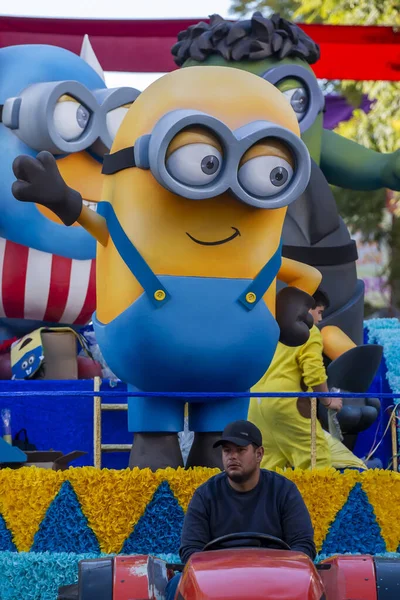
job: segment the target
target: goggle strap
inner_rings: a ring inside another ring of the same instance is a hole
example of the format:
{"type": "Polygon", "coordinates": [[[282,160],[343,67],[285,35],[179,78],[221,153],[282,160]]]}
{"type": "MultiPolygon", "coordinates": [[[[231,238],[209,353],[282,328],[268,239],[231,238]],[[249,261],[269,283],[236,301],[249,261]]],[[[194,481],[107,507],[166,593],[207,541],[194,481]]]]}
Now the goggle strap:
{"type": "Polygon", "coordinates": [[[122,170],[129,168],[135,167],[136,165],[134,154],[134,146],[125,148],[111,154],[105,154],[103,161],[102,174],[107,175],[114,174],[122,170]]]}

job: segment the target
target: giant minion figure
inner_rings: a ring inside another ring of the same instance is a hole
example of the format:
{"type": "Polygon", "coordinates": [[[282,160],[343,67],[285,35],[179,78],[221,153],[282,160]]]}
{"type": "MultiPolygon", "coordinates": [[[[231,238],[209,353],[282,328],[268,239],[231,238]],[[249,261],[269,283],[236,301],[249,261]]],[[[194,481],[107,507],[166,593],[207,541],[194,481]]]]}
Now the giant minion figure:
{"type": "Polygon", "coordinates": [[[88,209],[95,211],[102,189],[102,156],[111,147],[115,134],[130,105],[140,92],[129,88],[108,89],[104,81],[104,75],[87,37],[85,37],[80,56],[61,48],[45,45],[23,45],[0,48],[0,206],[0,339],[20,337],[42,326],[63,324],[81,326],[89,321],[95,307],[95,241],[80,225],[66,228],[54,214],[40,204],[25,204],[17,202],[11,193],[13,159],[21,153],[34,157],[41,151],[46,150],[52,153],[65,180],[80,192],[88,209]]]}
{"type": "Polygon", "coordinates": [[[41,152],[36,159],[20,156],[14,162],[13,196],[22,201],[43,202],[68,225],[77,221],[97,239],[97,308],[93,320],[99,345],[109,368],[130,385],[135,395],[129,400],[129,427],[135,433],[130,465],[154,468],[182,465],[177,433],[183,429],[184,401],[189,401],[190,426],[196,433],[188,465],[218,466],[221,460],[212,448],[212,441],[230,420],[247,418],[248,398],[207,398],[207,392],[246,392],[266,371],[279,339],[290,345],[304,344],[309,334],[308,310],[312,305],[311,295],[320,283],[320,273],[313,268],[281,257],[281,232],[287,208],[304,190],[310,177],[310,157],[301,137],[295,113],[274,86],[249,73],[233,68],[185,69],[168,74],[148,87],[132,105],[118,132],[110,153],[104,157],[103,173],[106,177],[101,204],[96,214],[83,205],[81,195],[63,182],[51,153],[41,152]],[[190,397],[140,397],[140,391],[205,393],[199,401],[190,397]],[[289,284],[276,298],[276,276],[289,284]]]}

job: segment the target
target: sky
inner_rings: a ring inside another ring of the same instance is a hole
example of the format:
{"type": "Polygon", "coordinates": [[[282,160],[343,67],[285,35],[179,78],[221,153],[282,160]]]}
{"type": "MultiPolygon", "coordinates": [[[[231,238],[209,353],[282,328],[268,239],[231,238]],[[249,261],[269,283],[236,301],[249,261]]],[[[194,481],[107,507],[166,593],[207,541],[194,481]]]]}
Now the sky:
{"type": "MultiPolygon", "coordinates": [[[[231,0],[16,0],[15,2],[3,3],[0,12],[3,16],[28,16],[32,17],[96,19],[152,19],[207,18],[210,14],[217,13],[226,18],[232,18],[229,9],[231,5],[231,0]]],[[[162,74],[156,73],[129,73],[105,72],[106,83],[110,87],[131,86],[142,90],[162,74]]]]}

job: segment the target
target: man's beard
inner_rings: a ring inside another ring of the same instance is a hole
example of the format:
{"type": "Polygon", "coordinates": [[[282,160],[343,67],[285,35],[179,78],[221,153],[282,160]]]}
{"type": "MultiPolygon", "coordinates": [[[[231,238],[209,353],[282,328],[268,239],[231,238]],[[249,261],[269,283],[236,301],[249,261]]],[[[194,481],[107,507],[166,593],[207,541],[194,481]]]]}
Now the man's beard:
{"type": "Polygon", "coordinates": [[[238,473],[228,474],[229,479],[235,483],[240,484],[244,483],[249,480],[252,476],[254,474],[255,470],[254,470],[249,472],[249,471],[241,473],[238,473]]]}

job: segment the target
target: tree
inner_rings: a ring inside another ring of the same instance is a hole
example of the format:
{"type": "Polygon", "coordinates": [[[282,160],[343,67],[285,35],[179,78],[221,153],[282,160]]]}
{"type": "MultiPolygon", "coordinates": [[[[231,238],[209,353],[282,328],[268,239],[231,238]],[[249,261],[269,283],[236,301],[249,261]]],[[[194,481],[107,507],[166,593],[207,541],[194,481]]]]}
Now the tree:
{"type": "MultiPolygon", "coordinates": [[[[365,146],[381,152],[392,152],[400,147],[400,83],[383,81],[370,82],[338,81],[332,82],[334,90],[342,94],[356,109],[351,120],[340,124],[336,130],[340,134],[365,146]],[[369,114],[357,109],[364,93],[375,102],[369,114]]],[[[277,11],[285,18],[296,22],[356,25],[377,25],[400,26],[400,15],[399,0],[233,0],[231,11],[239,15],[247,15],[256,10],[260,10],[266,15],[277,11]]],[[[391,259],[388,276],[392,291],[392,304],[400,309],[400,194],[392,194],[388,204],[386,191],[362,192],[333,189],[340,213],[351,229],[360,231],[364,238],[388,244],[391,249],[391,259]],[[389,227],[383,225],[385,209],[389,206],[392,217],[389,227]]]]}
{"type": "Polygon", "coordinates": [[[264,14],[279,12],[282,17],[295,21],[300,21],[310,23],[316,23],[321,22],[333,24],[386,25],[395,26],[400,24],[400,17],[398,0],[233,0],[231,11],[242,16],[259,9],[264,14]]]}

